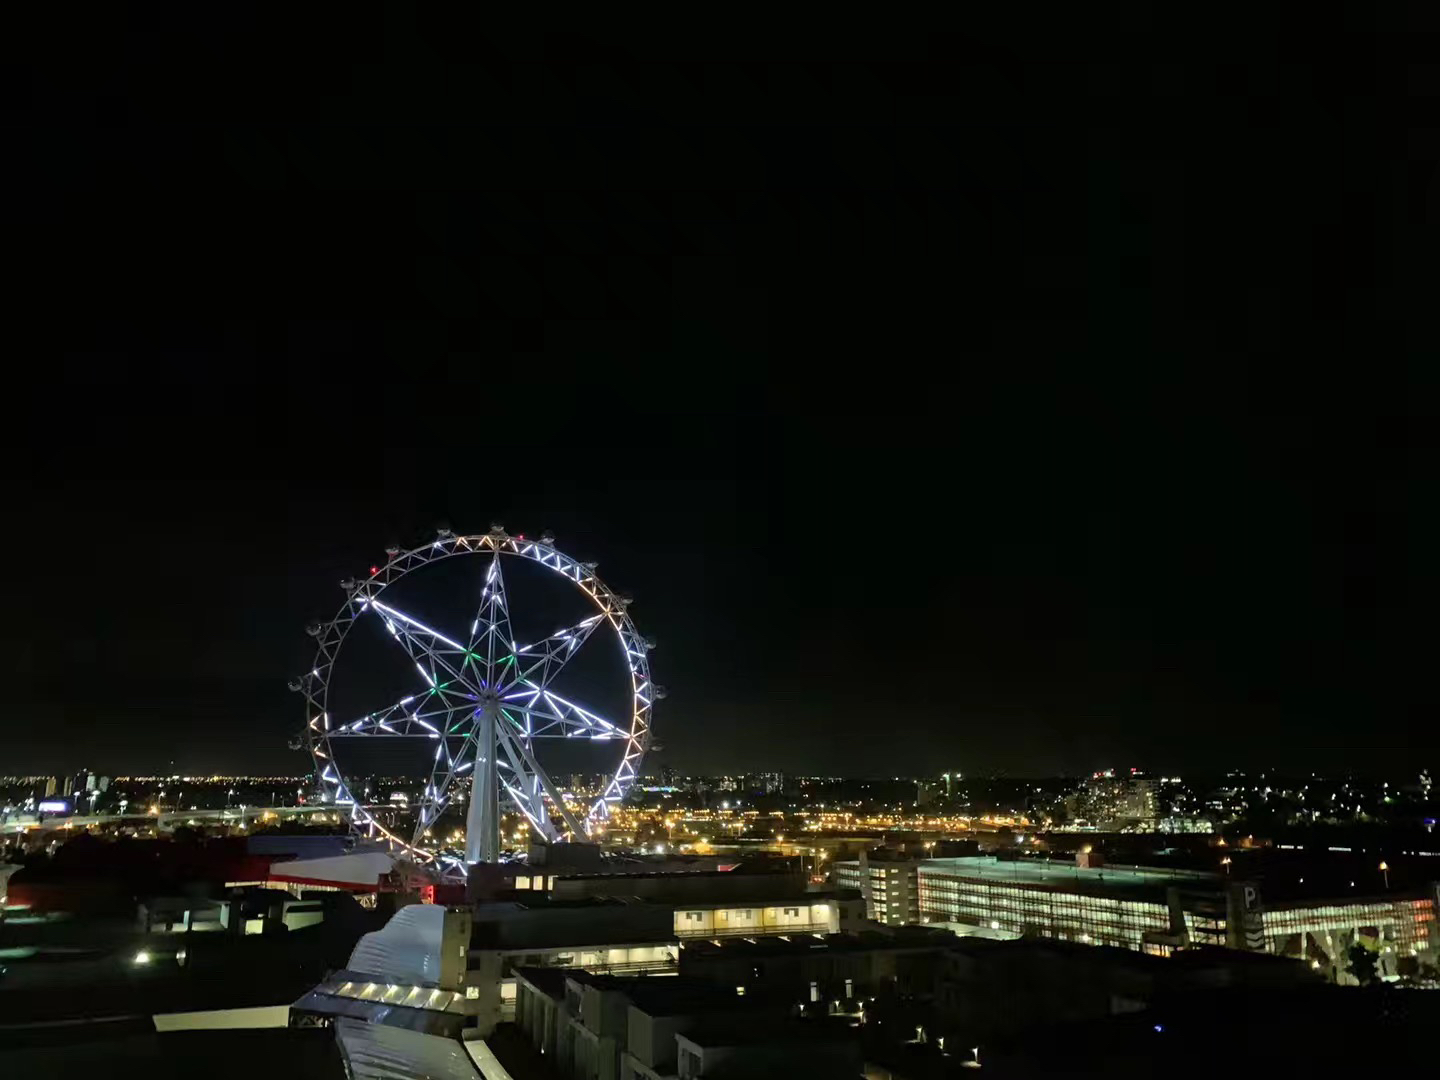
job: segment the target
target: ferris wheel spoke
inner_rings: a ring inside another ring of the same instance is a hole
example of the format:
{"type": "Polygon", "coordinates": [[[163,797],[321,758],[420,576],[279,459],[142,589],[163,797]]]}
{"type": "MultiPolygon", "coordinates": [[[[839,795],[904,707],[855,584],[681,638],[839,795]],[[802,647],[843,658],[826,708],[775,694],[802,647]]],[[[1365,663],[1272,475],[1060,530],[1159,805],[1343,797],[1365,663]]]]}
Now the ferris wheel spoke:
{"type": "Polygon", "coordinates": [[[462,672],[469,650],[410,616],[374,599],[370,604],[381,616],[389,631],[415,663],[418,672],[428,685],[431,693],[438,693],[452,686],[477,697],[480,689],[462,672]]]}
{"type": "Polygon", "coordinates": [[[483,687],[497,687],[505,678],[505,670],[515,665],[514,644],[510,624],[508,598],[499,550],[492,554],[485,576],[479,609],[471,627],[469,648],[466,653],[466,660],[476,671],[483,687]]]}
{"type": "Polygon", "coordinates": [[[527,684],[538,686],[542,690],[548,686],[606,617],[604,613],[597,613],[568,628],[561,630],[534,644],[517,647],[515,653],[517,660],[514,671],[502,685],[506,689],[527,684]]]}
{"type": "Polygon", "coordinates": [[[461,739],[459,747],[454,753],[450,753],[449,738],[441,741],[432,760],[430,775],[422,796],[422,809],[418,817],[412,843],[418,845],[424,834],[450,805],[454,795],[454,784],[458,777],[473,769],[474,763],[473,747],[474,742],[472,734],[468,734],[461,739]],[[443,779],[437,780],[443,769],[443,779]]]}
{"type": "Polygon", "coordinates": [[[526,683],[513,689],[502,706],[502,710],[517,713],[526,718],[526,737],[583,737],[593,739],[617,739],[629,737],[624,730],[598,714],[537,685],[526,683]]]}
{"type": "Polygon", "coordinates": [[[456,700],[450,691],[446,690],[433,695],[408,696],[390,706],[333,729],[329,733],[329,738],[343,738],[397,736],[440,738],[449,730],[453,717],[457,712],[473,708],[473,703],[467,699],[456,700]]]}

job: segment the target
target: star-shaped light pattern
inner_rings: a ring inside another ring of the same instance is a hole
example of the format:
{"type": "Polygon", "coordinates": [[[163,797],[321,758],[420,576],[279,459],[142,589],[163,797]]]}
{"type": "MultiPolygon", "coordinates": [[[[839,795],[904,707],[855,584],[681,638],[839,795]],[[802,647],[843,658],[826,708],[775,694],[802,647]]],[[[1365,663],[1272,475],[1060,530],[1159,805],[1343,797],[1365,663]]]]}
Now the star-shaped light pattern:
{"type": "MultiPolygon", "coordinates": [[[[626,610],[629,600],[609,590],[594,573],[594,564],[580,563],[555,550],[548,537],[538,543],[497,530],[482,536],[456,536],[443,532],[434,544],[403,553],[393,549],[385,567],[374,567],[368,580],[344,582],[349,598],[334,621],[310,627],[319,644],[316,667],[294,685],[305,692],[309,708],[308,733],[319,776],[339,803],[353,806],[353,821],[370,835],[428,862],[437,857],[418,843],[467,782],[471,785],[465,861],[492,861],[498,857],[500,806],[508,803],[546,840],[559,839],[563,829],[580,837],[625,796],[648,742],[653,701],[664,693],[650,681],[646,652],[652,645],[637,633],[626,610]],[[413,836],[408,842],[388,830],[355,800],[334,759],[333,741],[360,738],[426,738],[436,745],[413,836]],[[420,681],[416,691],[383,709],[335,726],[324,708],[341,644],[352,625],[361,618],[378,618],[413,663],[420,681]],[[406,574],[435,560],[463,554],[487,555],[479,603],[465,644],[379,599],[384,589],[406,574]],[[596,613],[538,642],[523,645],[513,639],[501,555],[528,558],[570,579],[595,602],[596,613]],[[557,693],[553,682],[598,627],[609,624],[619,638],[630,676],[633,705],[629,724],[621,725],[557,693]],[[582,818],[571,813],[535,755],[535,739],[578,738],[619,743],[621,762],[605,789],[582,818]]],[[[451,869],[464,868],[459,858],[439,856],[451,869]]]]}

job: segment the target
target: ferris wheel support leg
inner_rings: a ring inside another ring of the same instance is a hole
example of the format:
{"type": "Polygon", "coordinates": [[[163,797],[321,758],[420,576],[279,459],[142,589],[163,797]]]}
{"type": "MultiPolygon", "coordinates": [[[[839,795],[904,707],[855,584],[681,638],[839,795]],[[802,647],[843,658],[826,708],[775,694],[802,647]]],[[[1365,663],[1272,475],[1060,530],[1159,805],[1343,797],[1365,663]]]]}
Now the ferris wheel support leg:
{"type": "Polygon", "coordinates": [[[538,782],[571,833],[573,839],[582,840],[588,835],[568,809],[560,793],[536,760],[530,747],[518,736],[507,733],[506,738],[522,757],[531,777],[538,782]]]}
{"type": "Polygon", "coordinates": [[[466,844],[466,863],[497,862],[500,852],[500,832],[499,787],[496,756],[497,750],[496,716],[493,709],[487,708],[480,715],[471,801],[467,809],[466,844]]]}
{"type": "Polygon", "coordinates": [[[545,842],[553,843],[559,840],[559,834],[540,795],[540,783],[538,777],[529,771],[517,747],[518,737],[501,728],[502,742],[504,752],[515,774],[518,789],[507,789],[515,805],[545,842]]]}

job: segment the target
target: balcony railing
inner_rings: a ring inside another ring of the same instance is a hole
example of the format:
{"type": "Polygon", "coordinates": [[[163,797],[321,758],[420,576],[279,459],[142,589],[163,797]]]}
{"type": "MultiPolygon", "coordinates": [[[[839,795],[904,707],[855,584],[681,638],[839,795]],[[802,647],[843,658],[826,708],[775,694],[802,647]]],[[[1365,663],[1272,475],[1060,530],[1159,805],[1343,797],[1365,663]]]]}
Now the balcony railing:
{"type": "Polygon", "coordinates": [[[736,936],[745,937],[776,936],[798,934],[823,934],[831,932],[829,923],[823,921],[775,926],[733,927],[698,929],[682,927],[676,930],[676,936],[682,939],[705,939],[736,936]]]}

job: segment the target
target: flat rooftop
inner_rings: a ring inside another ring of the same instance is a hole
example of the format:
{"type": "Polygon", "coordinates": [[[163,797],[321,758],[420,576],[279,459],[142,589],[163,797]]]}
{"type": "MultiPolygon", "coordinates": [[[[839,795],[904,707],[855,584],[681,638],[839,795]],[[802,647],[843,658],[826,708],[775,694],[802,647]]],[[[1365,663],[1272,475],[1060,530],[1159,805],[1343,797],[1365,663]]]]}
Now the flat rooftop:
{"type": "Polygon", "coordinates": [[[644,899],[644,903],[661,904],[676,911],[737,908],[735,907],[768,908],[803,907],[811,905],[820,905],[843,899],[856,899],[861,895],[859,890],[841,887],[797,893],[790,896],[778,896],[774,894],[743,894],[733,897],[706,898],[696,897],[682,897],[661,901],[644,899]]]}
{"type": "Polygon", "coordinates": [[[723,1014],[764,1011],[774,1003],[760,992],[739,996],[728,984],[723,985],[712,980],[672,976],[663,978],[593,974],[582,969],[521,967],[516,969],[518,975],[555,1001],[564,1000],[567,980],[598,989],[624,994],[632,1005],[650,1016],[712,1016],[723,1014]]]}
{"type": "Polygon", "coordinates": [[[809,953],[820,950],[835,952],[857,952],[951,946],[958,940],[952,932],[938,928],[919,926],[895,927],[893,933],[870,931],[855,933],[775,935],[729,936],[715,939],[699,938],[684,942],[684,956],[743,955],[752,956],[809,953]]]}
{"type": "Polygon", "coordinates": [[[1218,875],[1202,871],[1122,865],[1108,865],[1090,868],[1081,867],[1069,862],[1034,859],[1002,860],[990,855],[930,859],[920,864],[919,872],[922,876],[947,874],[990,881],[1040,885],[1062,888],[1084,887],[1118,888],[1161,887],[1175,885],[1216,886],[1219,881],[1218,875]]]}
{"type": "MultiPolygon", "coordinates": [[[[624,867],[595,871],[555,872],[556,880],[570,882],[599,881],[609,882],[619,878],[666,881],[679,879],[687,881],[706,878],[727,880],[736,878],[761,877],[802,878],[801,872],[785,867],[743,867],[732,870],[720,870],[708,867],[689,869],[642,870],[624,867]]],[[[544,873],[545,866],[536,866],[536,873],[544,873]]]]}
{"type": "Polygon", "coordinates": [[[348,1080],[332,1031],[316,1028],[230,1029],[156,1033],[147,1018],[147,1030],[128,1032],[116,1030],[117,1025],[85,1025],[59,1029],[55,1038],[30,1044],[7,1041],[1,1053],[7,1076],[100,1075],[115,1077],[144,1077],[148,1080],[188,1080],[201,1076],[211,1080],[251,1080],[265,1073],[264,1062],[284,1063],[276,1072],[316,1080],[348,1080]]]}
{"type": "MultiPolygon", "coordinates": [[[[739,1015],[715,1018],[691,1030],[677,1033],[677,1037],[702,1048],[716,1048],[759,1045],[770,1047],[799,1043],[824,1043],[838,1050],[849,1044],[858,1048],[859,1035],[846,1025],[825,1019],[805,1020],[790,1017],[774,1018],[759,1022],[743,1013],[739,1015]]],[[[811,1076],[833,1075],[828,1071],[817,1073],[812,1071],[811,1076]]],[[[770,1069],[756,1075],[774,1075],[770,1069]]],[[[744,1075],[726,1070],[723,1075],[744,1075]]]]}

